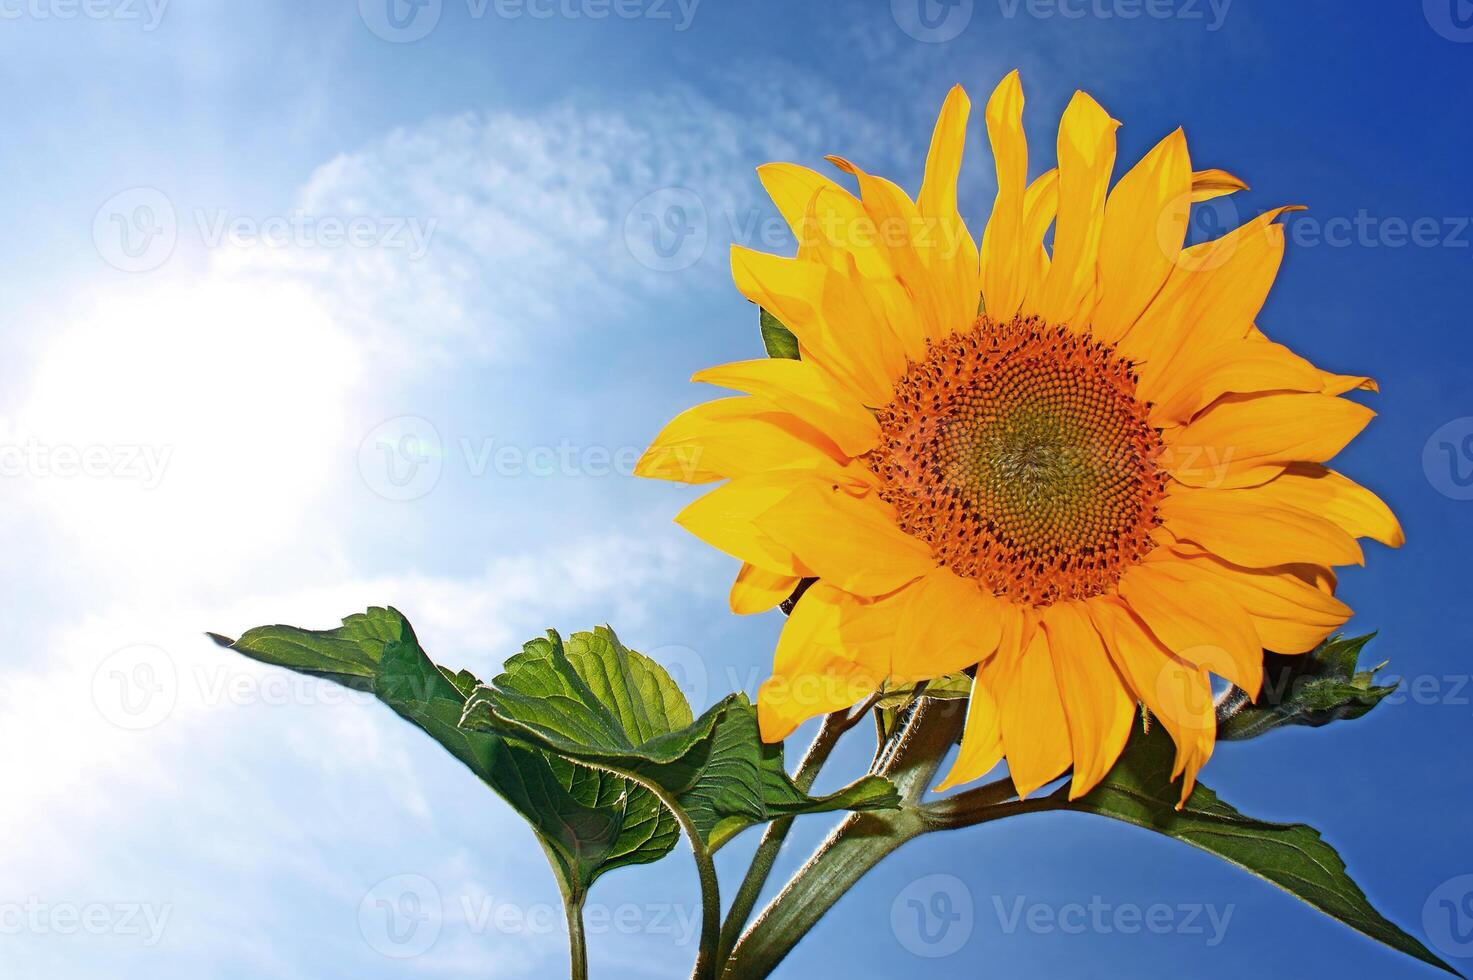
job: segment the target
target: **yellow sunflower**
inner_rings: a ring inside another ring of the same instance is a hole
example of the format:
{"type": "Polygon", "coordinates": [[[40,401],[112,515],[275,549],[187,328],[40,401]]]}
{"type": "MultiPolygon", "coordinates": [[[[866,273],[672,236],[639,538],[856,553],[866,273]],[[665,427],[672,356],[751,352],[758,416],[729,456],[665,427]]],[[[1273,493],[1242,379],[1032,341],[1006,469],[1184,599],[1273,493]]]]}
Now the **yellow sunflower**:
{"type": "Polygon", "coordinates": [[[1342,394],[1376,387],[1368,378],[1328,374],[1260,333],[1255,323],[1281,262],[1285,238],[1275,208],[1214,241],[1183,248],[1191,205],[1245,187],[1227,172],[1192,169],[1182,130],[1170,134],[1110,188],[1117,122],[1086,94],[1077,92],[1059,124],[1056,168],[1029,182],[1022,90],[1015,71],[994,90],[985,112],[999,190],[979,248],[957,212],[957,188],[970,103],[960,86],[949,93],[936,125],[918,198],[836,156],[827,160],[857,181],[860,197],[808,168],[770,163],[758,175],[800,242],[793,259],[733,247],[732,270],[740,293],[776,316],[797,338],[801,359],[762,358],[704,370],[694,378],[744,394],[695,406],[669,423],[639,463],[638,474],[696,484],[725,481],[679,514],[680,525],[743,562],[730,597],[736,613],[768,611],[814,578],[790,614],[758,701],[763,738],[779,741],[806,719],[857,703],[884,684],[909,684],[975,668],[964,736],[943,788],[981,777],[1004,758],[1021,795],[1073,769],[1071,796],[1089,791],[1122,752],[1138,701],[1149,708],[1174,737],[1185,799],[1215,743],[1211,674],[1257,694],[1262,684],[1262,651],[1307,652],[1351,615],[1334,594],[1333,566],[1362,562],[1358,536],[1398,546],[1404,538],[1393,514],[1374,494],[1324,466],[1374,415],[1342,394]]]}

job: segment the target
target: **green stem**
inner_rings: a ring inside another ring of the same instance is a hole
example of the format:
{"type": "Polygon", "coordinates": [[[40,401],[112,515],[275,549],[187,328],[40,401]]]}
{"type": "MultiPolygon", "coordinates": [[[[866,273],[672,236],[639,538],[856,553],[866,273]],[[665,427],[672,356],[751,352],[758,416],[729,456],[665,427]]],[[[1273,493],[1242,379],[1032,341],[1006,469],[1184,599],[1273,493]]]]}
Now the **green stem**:
{"type": "Polygon", "coordinates": [[[570,965],[570,980],[587,980],[588,976],[587,951],[583,915],[583,905],[587,895],[580,893],[575,896],[565,896],[565,906],[569,936],[571,967],[570,965]]]}
{"type": "Polygon", "coordinates": [[[721,926],[719,884],[712,856],[691,819],[675,798],[656,782],[646,780],[632,773],[628,776],[639,782],[657,796],[663,805],[673,814],[691,845],[699,880],[702,903],[702,927],[697,958],[691,980],[715,980],[721,926]]]}
{"type": "MultiPolygon", "coordinates": [[[[721,930],[719,962],[725,962],[752,913],[794,822],[793,816],[772,821],[765,829],[748,871],[735,896],[721,930]]],[[[812,786],[819,772],[841,737],[867,711],[863,708],[852,717],[846,710],[827,715],[792,777],[798,789],[806,793],[812,786]]]]}
{"type": "Polygon", "coordinates": [[[962,729],[965,705],[961,702],[922,698],[879,760],[877,773],[892,780],[901,796],[903,805],[896,811],[851,814],[835,830],[737,942],[725,964],[723,976],[731,979],[767,977],[794,946],[861,877],[901,845],[939,826],[931,821],[926,807],[920,804],[942,759],[962,729]]]}

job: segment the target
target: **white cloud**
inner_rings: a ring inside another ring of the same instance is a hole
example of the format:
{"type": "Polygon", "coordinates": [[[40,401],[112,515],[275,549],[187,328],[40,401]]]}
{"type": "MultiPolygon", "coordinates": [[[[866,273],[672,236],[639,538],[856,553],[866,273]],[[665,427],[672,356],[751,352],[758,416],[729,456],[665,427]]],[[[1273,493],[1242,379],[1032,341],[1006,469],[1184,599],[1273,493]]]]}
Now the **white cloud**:
{"type": "MultiPolygon", "coordinates": [[[[618,531],[577,538],[556,514],[527,512],[524,523],[546,526],[547,549],[492,557],[474,573],[371,573],[355,563],[347,536],[377,520],[383,502],[361,492],[354,466],[361,420],[396,415],[406,392],[436,393],[435,363],[496,356],[543,330],[587,331],[677,290],[725,288],[725,240],[762,198],[750,167],[766,158],[818,161],[821,152],[881,145],[836,96],[814,117],[798,111],[802,97],[771,81],[771,99],[749,119],[688,91],[634,97],[612,107],[568,102],[532,117],[491,113],[429,120],[322,165],[287,208],[319,216],[435,219],[434,238],[422,259],[394,247],[324,248],[309,239],[278,247],[243,241],[213,249],[187,279],[176,262],[151,275],[100,279],[34,323],[28,388],[9,397],[0,447],[41,446],[46,462],[24,457],[0,529],[26,555],[44,556],[47,579],[15,629],[19,661],[0,678],[0,741],[13,791],[0,794],[0,834],[27,847],[0,849],[0,875],[12,893],[173,903],[167,946],[173,956],[236,956],[263,974],[287,975],[293,958],[269,933],[284,880],[303,908],[322,895],[350,899],[403,862],[430,868],[440,848],[496,828],[475,861],[497,865],[497,881],[543,880],[542,860],[509,811],[483,796],[472,813],[444,802],[466,788],[458,766],[381,707],[218,650],[200,634],[280,621],[323,629],[369,604],[393,603],[409,615],[432,657],[489,676],[520,643],[550,625],[576,631],[608,620],[632,646],[649,649],[672,639],[663,611],[725,591],[730,563],[661,525],[627,513],[618,531]],[[684,277],[641,266],[623,236],[627,215],[644,195],[667,186],[696,191],[710,239],[684,277]],[[102,472],[62,475],[56,450],[68,447],[102,472]]],[[[481,951],[451,939],[428,967],[488,966],[481,951]]],[[[190,202],[176,201],[181,241],[199,229],[190,202]]],[[[351,922],[343,941],[362,952],[351,922]]]]}
{"type": "Polygon", "coordinates": [[[733,237],[755,246],[782,248],[784,238],[756,232],[758,218],[774,216],[752,172],[758,163],[791,159],[822,167],[823,153],[841,151],[870,162],[891,160],[898,146],[832,89],[780,75],[747,83],[753,114],[738,114],[687,88],[611,102],[565,101],[533,115],[470,112],[399,129],[362,149],[339,156],[317,168],[293,204],[308,215],[372,219],[386,229],[402,221],[427,230],[428,248],[417,258],[415,248],[251,250],[222,256],[222,266],[238,274],[299,277],[334,298],[337,314],[355,335],[381,343],[409,361],[424,353],[495,355],[543,331],[594,333],[652,292],[718,286],[726,280],[726,246],[733,237]],[[666,223],[670,204],[685,206],[690,235],[666,223]],[[675,256],[651,255],[652,234],[675,256]]]}

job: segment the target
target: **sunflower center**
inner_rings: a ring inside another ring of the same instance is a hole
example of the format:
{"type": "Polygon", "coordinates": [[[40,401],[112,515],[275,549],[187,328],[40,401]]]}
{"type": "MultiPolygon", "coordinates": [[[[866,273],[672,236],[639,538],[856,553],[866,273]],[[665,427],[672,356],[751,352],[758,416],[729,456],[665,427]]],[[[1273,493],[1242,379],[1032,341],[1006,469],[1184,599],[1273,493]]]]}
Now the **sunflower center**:
{"type": "Polygon", "coordinates": [[[1136,395],[1134,370],[1110,346],[1034,318],[998,323],[982,315],[971,330],[931,344],[925,361],[914,363],[895,387],[893,401],[878,412],[883,441],[865,459],[882,481],[880,496],[895,506],[900,527],[928,543],[938,561],[1012,600],[1036,605],[1097,595],[1113,587],[1126,567],[1140,561],[1150,549],[1165,477],[1156,463],[1163,444],[1136,395]]]}

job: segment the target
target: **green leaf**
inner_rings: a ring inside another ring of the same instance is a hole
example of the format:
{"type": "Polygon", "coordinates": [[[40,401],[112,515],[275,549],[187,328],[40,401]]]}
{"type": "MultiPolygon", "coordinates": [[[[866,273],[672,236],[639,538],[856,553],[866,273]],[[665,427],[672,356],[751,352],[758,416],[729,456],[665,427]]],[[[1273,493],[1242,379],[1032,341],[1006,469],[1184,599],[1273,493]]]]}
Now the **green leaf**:
{"type": "Polygon", "coordinates": [[[1067,786],[1055,792],[1051,799],[1062,807],[1113,818],[1175,838],[1248,870],[1343,923],[1384,944],[1455,975],[1460,975],[1417,940],[1378,913],[1348,874],[1340,855],[1308,825],[1274,823],[1247,817],[1219,799],[1214,792],[1199,783],[1181,810],[1176,809],[1181,789],[1170,779],[1175,749],[1171,739],[1157,726],[1150,735],[1137,730],[1121,759],[1097,787],[1079,800],[1067,802],[1067,786]]]}
{"type": "Polygon", "coordinates": [[[731,695],[696,718],[670,676],[657,663],[623,646],[611,630],[603,626],[591,633],[576,633],[565,641],[555,632],[526,644],[522,653],[508,660],[503,674],[470,696],[461,727],[496,732],[585,764],[607,768],[658,787],[690,820],[707,847],[715,850],[743,828],[783,816],[839,809],[893,808],[899,804],[893,789],[885,780],[870,776],[828,797],[812,797],[800,791],[784,771],[781,746],[765,745],[760,738],[755,709],[743,693],[731,695]]]}
{"type": "Polygon", "coordinates": [[[769,357],[793,359],[800,359],[799,345],[796,336],[772,314],[765,309],[760,309],[759,318],[760,331],[765,349],[769,357]]]}
{"type": "Polygon", "coordinates": [[[1374,684],[1374,675],[1385,663],[1369,670],[1360,670],[1358,664],[1362,649],[1375,634],[1355,638],[1331,637],[1309,654],[1297,656],[1265,655],[1265,683],[1258,701],[1250,701],[1246,692],[1234,687],[1221,699],[1218,709],[1218,739],[1241,740],[1256,737],[1275,728],[1292,725],[1322,726],[1333,721],[1354,719],[1365,715],[1396,688],[1374,684]]]}
{"type": "Polygon", "coordinates": [[[437,741],[531,823],[569,894],[584,894],[599,876],[615,868],[658,860],[674,848],[679,832],[675,819],[648,789],[612,773],[583,766],[495,734],[462,730],[458,725],[467,699],[480,683],[469,671],[451,672],[434,664],[421,648],[407,620],[395,609],[376,607],[345,619],[341,628],[321,632],[276,625],[252,629],[235,641],[211,633],[216,642],[251,658],[369,692],[437,741]]]}

